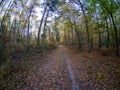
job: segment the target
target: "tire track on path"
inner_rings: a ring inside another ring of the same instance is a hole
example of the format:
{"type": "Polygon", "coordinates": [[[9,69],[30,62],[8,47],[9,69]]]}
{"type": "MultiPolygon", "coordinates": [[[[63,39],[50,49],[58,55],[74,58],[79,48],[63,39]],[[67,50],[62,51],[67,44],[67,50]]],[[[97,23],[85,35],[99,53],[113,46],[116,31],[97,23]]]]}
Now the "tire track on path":
{"type": "Polygon", "coordinates": [[[81,90],[79,86],[76,81],[74,73],[74,71],[71,66],[70,59],[68,55],[66,50],[62,50],[66,52],[64,52],[64,57],[66,64],[69,74],[69,77],[72,82],[72,84],[71,82],[72,86],[71,90],[81,90]]]}

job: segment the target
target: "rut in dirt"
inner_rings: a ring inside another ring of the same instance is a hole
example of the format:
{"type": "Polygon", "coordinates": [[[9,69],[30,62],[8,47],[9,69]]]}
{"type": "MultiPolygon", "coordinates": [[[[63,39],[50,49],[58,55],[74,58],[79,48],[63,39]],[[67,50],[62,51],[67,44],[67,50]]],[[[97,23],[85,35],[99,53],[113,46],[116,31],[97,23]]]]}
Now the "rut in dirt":
{"type": "Polygon", "coordinates": [[[74,71],[71,66],[70,59],[68,56],[66,52],[64,52],[64,58],[66,62],[66,64],[68,68],[67,67],[69,74],[69,76],[72,82],[72,86],[71,90],[80,90],[80,89],[75,79],[74,71]]]}

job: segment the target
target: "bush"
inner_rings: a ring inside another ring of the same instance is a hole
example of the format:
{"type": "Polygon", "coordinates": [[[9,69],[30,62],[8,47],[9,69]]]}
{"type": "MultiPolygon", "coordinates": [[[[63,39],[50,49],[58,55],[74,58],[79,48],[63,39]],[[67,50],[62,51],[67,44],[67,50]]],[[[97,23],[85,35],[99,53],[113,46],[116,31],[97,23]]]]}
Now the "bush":
{"type": "Polygon", "coordinates": [[[25,52],[25,48],[26,48],[24,44],[20,43],[16,43],[10,42],[8,44],[7,42],[5,48],[2,48],[1,46],[0,51],[0,55],[1,59],[0,57],[1,61],[6,61],[6,60],[11,58],[13,55],[13,54],[18,53],[24,53],[25,52]]]}
{"type": "Polygon", "coordinates": [[[11,54],[16,53],[21,53],[25,52],[25,48],[26,48],[24,44],[20,43],[11,43],[6,46],[7,50],[5,51],[9,51],[8,50],[12,52],[9,54],[13,53],[11,54]]]}
{"type": "Polygon", "coordinates": [[[11,65],[10,60],[6,60],[8,61],[3,65],[0,67],[0,78],[1,80],[5,78],[6,78],[6,76],[10,73],[11,69],[11,65]]]}

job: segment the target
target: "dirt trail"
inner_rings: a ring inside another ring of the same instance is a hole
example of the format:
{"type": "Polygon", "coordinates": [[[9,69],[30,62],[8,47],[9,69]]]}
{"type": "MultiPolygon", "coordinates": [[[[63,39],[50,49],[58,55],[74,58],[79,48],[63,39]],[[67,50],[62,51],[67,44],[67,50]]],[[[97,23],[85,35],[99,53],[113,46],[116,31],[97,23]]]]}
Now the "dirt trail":
{"type": "MultiPolygon", "coordinates": [[[[119,75],[117,77],[115,73],[120,74],[115,71],[112,71],[111,67],[109,67],[109,65],[113,65],[105,62],[106,61],[100,62],[103,60],[97,59],[99,60],[93,59],[91,59],[87,57],[85,57],[79,54],[75,54],[70,50],[64,47],[64,46],[60,46],[55,50],[54,50],[45,57],[44,59],[46,62],[41,65],[42,64],[38,63],[31,68],[26,79],[27,84],[25,88],[21,90],[120,90],[119,84],[120,86],[119,75]]],[[[117,69],[118,71],[118,68],[117,69]]]]}
{"type": "Polygon", "coordinates": [[[33,68],[32,71],[30,71],[28,75],[26,80],[27,82],[27,87],[23,89],[26,90],[70,90],[71,86],[72,83],[69,82],[71,82],[69,78],[69,74],[67,68],[66,63],[63,56],[63,52],[64,52],[62,48],[64,48],[60,46],[59,48],[53,51],[46,56],[45,59],[46,62],[45,63],[41,65],[38,62],[37,64],[34,68],[33,66],[34,70],[33,68]]]}

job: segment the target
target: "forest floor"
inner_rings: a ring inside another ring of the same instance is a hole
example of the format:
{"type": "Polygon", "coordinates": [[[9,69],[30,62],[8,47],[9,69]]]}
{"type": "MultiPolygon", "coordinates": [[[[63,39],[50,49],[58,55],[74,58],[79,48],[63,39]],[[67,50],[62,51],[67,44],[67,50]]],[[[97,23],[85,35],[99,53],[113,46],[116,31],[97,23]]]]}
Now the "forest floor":
{"type": "MultiPolygon", "coordinates": [[[[16,84],[15,88],[14,86],[12,88],[12,81],[11,83],[9,82],[10,85],[7,85],[11,87],[10,89],[8,86],[8,90],[13,88],[14,87],[15,90],[120,90],[120,58],[118,57],[108,56],[104,56],[98,53],[94,52],[90,53],[86,52],[77,52],[72,49],[68,48],[64,46],[60,45],[58,48],[47,53],[41,57],[41,54],[34,55],[32,56],[32,60],[29,60],[29,64],[28,66],[24,61],[22,64],[28,68],[18,73],[16,73],[20,75],[15,75],[11,78],[20,77],[22,78],[15,82],[16,84]]],[[[27,64],[28,62],[28,61],[26,62],[27,64]]]]}

